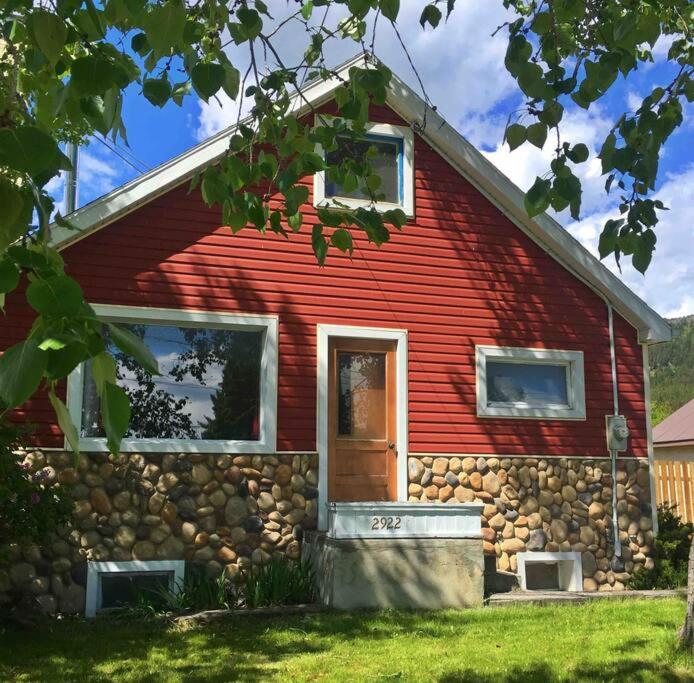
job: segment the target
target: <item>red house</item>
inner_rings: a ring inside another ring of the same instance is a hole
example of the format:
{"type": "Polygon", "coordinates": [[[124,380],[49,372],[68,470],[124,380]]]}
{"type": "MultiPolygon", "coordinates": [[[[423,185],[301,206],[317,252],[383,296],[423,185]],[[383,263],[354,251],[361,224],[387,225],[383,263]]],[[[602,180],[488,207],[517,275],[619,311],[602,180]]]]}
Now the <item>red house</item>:
{"type": "MultiPolygon", "coordinates": [[[[109,456],[99,424],[99,408],[90,367],[75,370],[65,390],[68,406],[79,429],[84,454],[75,469],[47,400],[32,399],[22,415],[36,425],[36,450],[26,456],[33,469],[43,468],[76,491],[74,528],[50,547],[40,549],[41,565],[56,577],[50,588],[58,609],[82,608],[86,586],[88,612],[103,606],[109,572],[147,568],[177,571],[181,560],[204,562],[212,575],[265,561],[276,552],[298,558],[303,544],[322,555],[358,549],[360,573],[352,583],[322,588],[330,604],[469,604],[481,599],[482,552],[500,571],[518,573],[523,586],[583,590],[621,590],[637,569],[650,565],[655,521],[648,394],[648,345],[671,338],[668,325],[548,215],[528,219],[521,191],[432,110],[415,94],[394,75],[385,107],[371,107],[367,141],[377,148],[388,208],[399,205],[410,217],[407,226],[380,249],[357,237],[353,257],[333,253],[321,269],[315,262],[308,228],[288,239],[247,229],[234,237],[189,185],[191,176],[224,155],[231,133],[228,129],[72,214],[77,232],[55,228],[54,241],[100,317],[134,325],[158,358],[164,376],[154,379],[122,357],[118,374],[133,403],[133,421],[119,457],[109,456]],[[381,543],[400,554],[390,569],[374,562],[381,543]],[[426,578],[397,564],[421,563],[421,554],[434,558],[426,578]],[[454,570],[441,553],[457,558],[454,570]]],[[[317,204],[337,199],[359,203],[319,175],[305,181],[312,192],[302,211],[310,229],[317,204]]],[[[32,318],[19,299],[9,302],[0,338],[3,349],[20,339],[32,318]]],[[[302,95],[314,106],[332,112],[335,82],[308,84],[302,95]]],[[[339,69],[345,78],[355,59],[339,69]]]]}

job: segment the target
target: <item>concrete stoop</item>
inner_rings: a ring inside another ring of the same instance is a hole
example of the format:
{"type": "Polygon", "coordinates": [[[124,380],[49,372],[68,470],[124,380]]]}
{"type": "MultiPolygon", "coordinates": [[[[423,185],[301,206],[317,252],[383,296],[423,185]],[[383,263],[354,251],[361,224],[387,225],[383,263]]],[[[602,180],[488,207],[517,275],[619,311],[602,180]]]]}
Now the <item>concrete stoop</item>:
{"type": "Polygon", "coordinates": [[[329,538],[325,533],[313,532],[306,534],[303,551],[315,568],[321,604],[337,609],[381,608],[424,609],[464,608],[482,605],[484,592],[484,561],[480,539],[457,538],[341,539],[329,538]]]}

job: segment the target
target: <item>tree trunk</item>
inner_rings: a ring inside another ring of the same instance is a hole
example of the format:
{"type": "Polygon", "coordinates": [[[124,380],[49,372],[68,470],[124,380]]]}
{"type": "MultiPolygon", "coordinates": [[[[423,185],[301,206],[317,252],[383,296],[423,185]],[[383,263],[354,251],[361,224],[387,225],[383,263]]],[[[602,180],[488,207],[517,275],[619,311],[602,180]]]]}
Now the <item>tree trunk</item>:
{"type": "Polygon", "coordinates": [[[679,634],[681,644],[694,652],[694,535],[690,549],[688,568],[687,610],[684,623],[679,634]]]}

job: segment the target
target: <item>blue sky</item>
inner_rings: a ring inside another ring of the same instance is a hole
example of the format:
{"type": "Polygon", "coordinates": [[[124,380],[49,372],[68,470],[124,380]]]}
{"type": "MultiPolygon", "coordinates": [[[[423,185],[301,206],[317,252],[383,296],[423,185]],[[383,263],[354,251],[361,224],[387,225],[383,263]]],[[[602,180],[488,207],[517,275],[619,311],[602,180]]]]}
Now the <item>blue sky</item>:
{"type": "MultiPolygon", "coordinates": [[[[400,24],[401,32],[430,97],[440,113],[524,190],[548,168],[553,142],[541,151],[526,144],[512,153],[501,144],[507,116],[521,104],[518,89],[502,65],[507,41],[502,31],[494,38],[490,34],[505,20],[501,1],[480,3],[459,3],[449,22],[435,31],[423,32],[417,21],[421,3],[403,3],[400,24]]],[[[683,126],[669,139],[661,164],[658,195],[669,209],[657,227],[658,245],[651,267],[645,278],[625,263],[621,275],[610,258],[605,262],[660,313],[669,316],[694,314],[694,157],[692,153],[694,133],[693,106],[689,104],[683,126]]],[[[597,238],[606,219],[616,214],[617,196],[605,196],[599,161],[594,156],[615,120],[625,111],[633,111],[654,86],[669,83],[669,66],[663,62],[669,45],[664,39],[655,47],[656,63],[643,67],[626,82],[620,81],[607,99],[588,112],[568,105],[562,125],[563,139],[586,142],[592,153],[591,159],[579,167],[584,190],[581,221],[573,222],[567,212],[556,217],[588,248],[596,254],[597,238]]],[[[138,169],[152,169],[236,120],[238,105],[224,97],[207,105],[191,95],[181,108],[170,102],[162,110],[151,106],[133,86],[128,92],[123,112],[131,148],[123,156],[131,156],[138,169]]],[[[80,206],[139,174],[136,170],[99,141],[92,141],[81,153],[79,200],[80,206]]],[[[387,25],[378,30],[375,54],[416,90],[420,89],[406,57],[387,25]]],[[[305,36],[289,27],[280,45],[287,63],[294,62],[305,46],[305,36]]],[[[331,52],[335,65],[359,51],[358,44],[345,41],[331,52]]],[[[246,53],[238,51],[230,56],[241,66],[247,63],[246,53]]],[[[62,188],[54,184],[55,198],[62,198],[62,188]]]]}

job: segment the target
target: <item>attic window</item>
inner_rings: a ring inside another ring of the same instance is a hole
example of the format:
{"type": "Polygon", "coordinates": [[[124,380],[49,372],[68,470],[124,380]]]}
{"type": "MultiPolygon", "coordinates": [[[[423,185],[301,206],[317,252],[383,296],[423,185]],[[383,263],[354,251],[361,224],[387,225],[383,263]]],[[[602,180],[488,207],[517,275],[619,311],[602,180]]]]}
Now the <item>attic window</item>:
{"type": "Polygon", "coordinates": [[[583,353],[575,351],[506,347],[478,346],[476,350],[477,356],[477,391],[478,415],[483,417],[544,418],[565,419],[585,419],[585,404],[583,366],[583,353]]]}
{"type": "MultiPolygon", "coordinates": [[[[384,124],[367,124],[365,134],[356,140],[351,139],[346,136],[338,138],[338,148],[325,153],[325,158],[329,165],[341,164],[348,157],[360,162],[366,159],[382,180],[375,194],[382,195],[376,202],[376,208],[386,210],[399,207],[410,217],[414,212],[413,187],[413,133],[409,128],[384,124]]],[[[324,172],[314,175],[314,199],[316,206],[345,205],[353,208],[372,205],[371,196],[353,183],[339,183],[324,172]]]]}
{"type": "MultiPolygon", "coordinates": [[[[109,339],[108,327],[104,327],[107,349],[116,360],[116,383],[127,393],[131,407],[131,418],[121,447],[123,451],[176,452],[271,452],[275,449],[276,415],[277,322],[276,317],[94,305],[97,314],[105,322],[117,322],[141,338],[157,359],[161,375],[151,375],[125,354],[109,339]]],[[[101,422],[101,407],[91,363],[87,362],[78,368],[70,378],[68,401],[71,414],[78,427],[82,450],[107,450],[104,431],[101,422]]]]}

